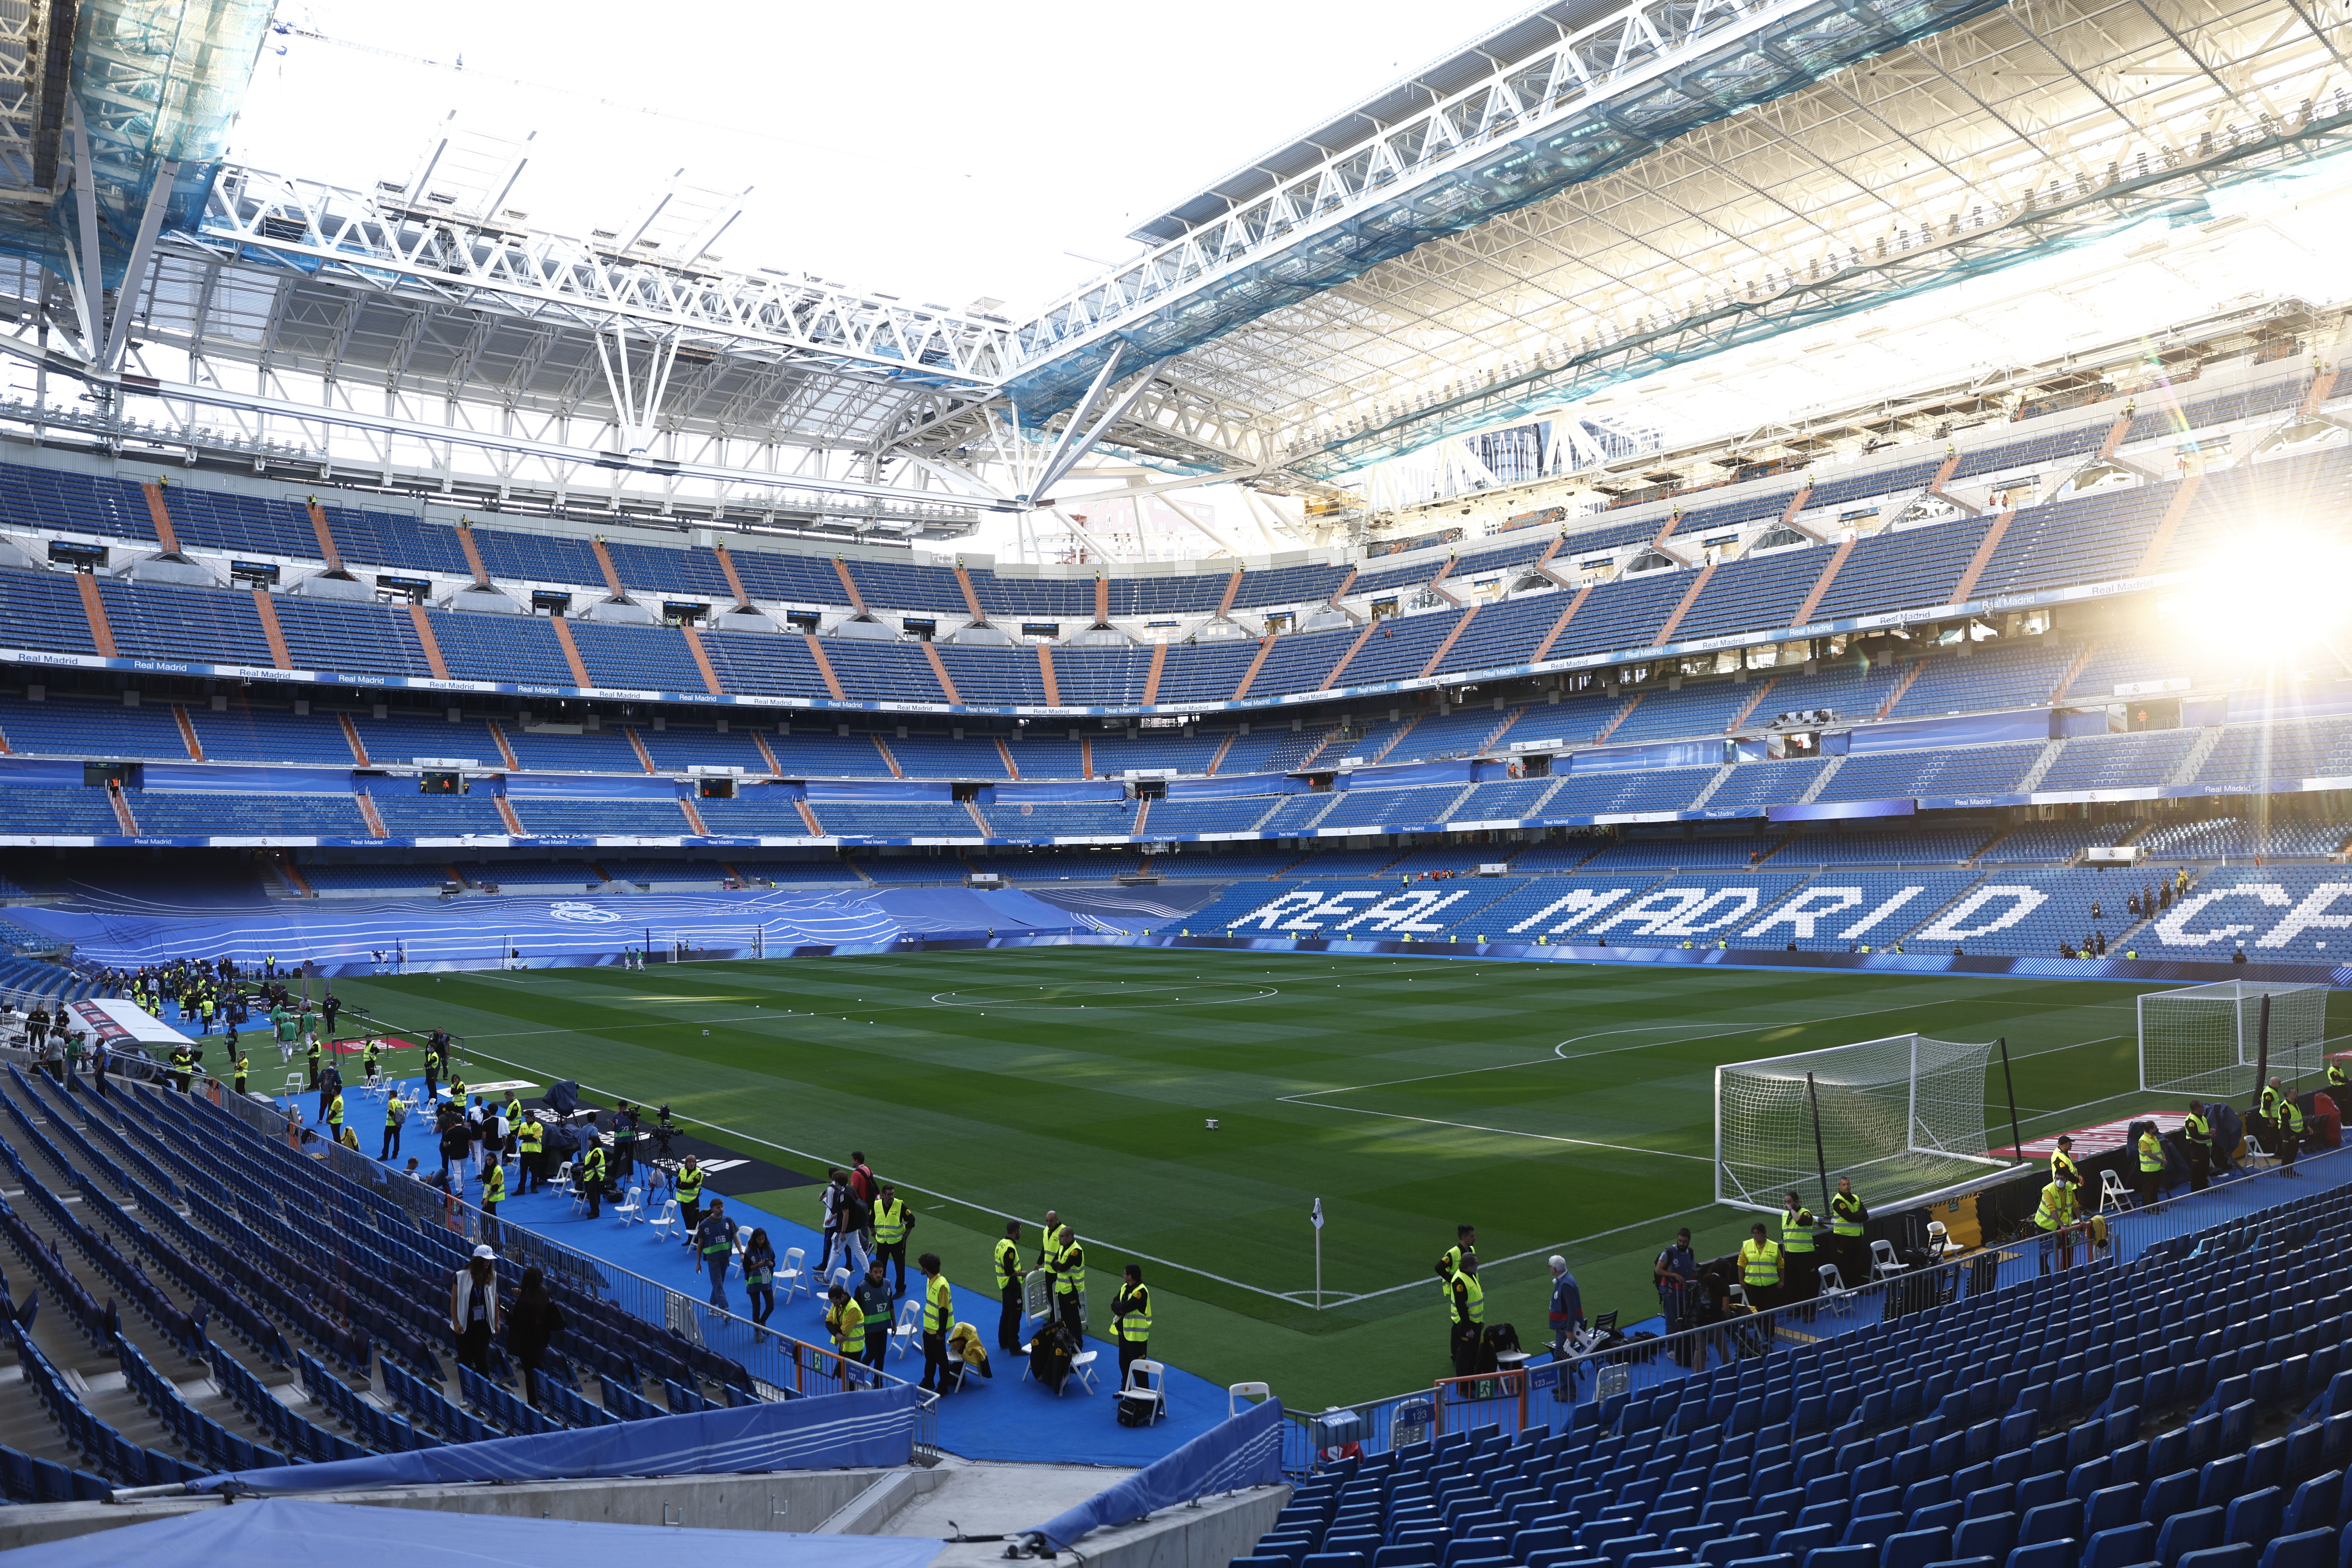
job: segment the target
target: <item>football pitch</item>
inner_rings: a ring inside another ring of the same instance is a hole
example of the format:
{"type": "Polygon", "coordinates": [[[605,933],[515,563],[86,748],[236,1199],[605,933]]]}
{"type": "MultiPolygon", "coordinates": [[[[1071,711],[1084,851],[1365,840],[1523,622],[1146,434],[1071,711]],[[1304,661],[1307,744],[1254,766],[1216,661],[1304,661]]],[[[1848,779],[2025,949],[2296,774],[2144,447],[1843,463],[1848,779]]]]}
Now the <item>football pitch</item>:
{"type": "MultiPolygon", "coordinates": [[[[919,1213],[918,1247],[940,1251],[951,1279],[982,1285],[1005,1216],[1034,1224],[1051,1207],[1076,1228],[1106,1284],[1123,1262],[1140,1258],[1160,1299],[1154,1342],[1170,1360],[1221,1382],[1260,1377],[1307,1407],[1396,1392],[1446,1370],[1433,1262],[1462,1221],[1477,1225],[1492,1321],[1513,1321],[1529,1343],[1542,1338],[1547,1256],[1566,1255],[1592,1312],[1618,1309],[1631,1323],[1654,1312],[1648,1261],[1677,1226],[1693,1228],[1704,1256],[1727,1249],[1753,1216],[1714,1203],[1712,1073],[1716,1065],[1916,1031],[1951,1040],[2008,1039],[2026,1137],[2163,1104],[2137,1090],[2134,987],[2128,984],[1094,947],[1035,949],[346,980],[338,992],[395,1032],[451,1028],[478,1074],[580,1081],[591,1103],[664,1102],[715,1142],[815,1176],[860,1148],[919,1213]],[[1324,1209],[1318,1309],[1312,1204],[1324,1209]]],[[[797,1186],[751,1200],[790,1219],[817,1224],[817,1188],[797,1186]]],[[[1987,1124],[2008,1142],[1996,1070],[1987,1124]]]]}

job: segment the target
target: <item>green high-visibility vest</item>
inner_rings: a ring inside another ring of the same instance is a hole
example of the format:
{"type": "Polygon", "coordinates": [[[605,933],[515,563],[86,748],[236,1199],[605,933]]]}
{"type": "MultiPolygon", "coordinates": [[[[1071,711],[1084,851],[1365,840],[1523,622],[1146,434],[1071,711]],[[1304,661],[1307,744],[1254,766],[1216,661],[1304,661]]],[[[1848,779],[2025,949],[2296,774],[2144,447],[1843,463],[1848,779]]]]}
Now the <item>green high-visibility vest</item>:
{"type": "Polygon", "coordinates": [[[691,1171],[681,1169],[675,1181],[675,1194],[677,1201],[682,1205],[698,1204],[705,1181],[703,1173],[698,1168],[691,1171]]]}
{"type": "Polygon", "coordinates": [[[1055,1290],[1058,1295],[1074,1296],[1084,1290],[1086,1283],[1086,1263],[1082,1246],[1074,1240],[1055,1259],[1055,1290]]]}
{"type": "Polygon", "coordinates": [[[877,1201],[874,1209],[873,1229],[876,1245],[887,1247],[902,1243],[907,1234],[906,1207],[903,1200],[877,1201]]]}
{"type": "Polygon", "coordinates": [[[1018,1249],[1016,1244],[1008,1238],[1000,1238],[995,1244],[993,1258],[996,1279],[1000,1291],[1017,1283],[1021,1278],[1017,1258],[1018,1249]]]}
{"type": "Polygon", "coordinates": [[[943,1272],[928,1279],[925,1285],[922,1329],[925,1333],[945,1334],[952,1325],[953,1312],[951,1289],[943,1272]]]}
{"type": "Polygon", "coordinates": [[[1449,1292],[1449,1306],[1452,1321],[1457,1325],[1482,1326],[1484,1319],[1484,1289],[1475,1275],[1465,1273],[1457,1275],[1449,1292]]]}
{"type": "Polygon", "coordinates": [[[1752,1238],[1742,1244],[1740,1251],[1743,1268],[1743,1282],[1749,1287],[1771,1287],[1779,1284],[1780,1248],[1769,1239],[1759,1243],[1752,1238]]]}
{"type": "Polygon", "coordinates": [[[1857,1238],[1865,1234],[1863,1215],[1864,1206],[1858,1196],[1837,1194],[1831,1199],[1833,1233],[1840,1237],[1857,1238]]]}
{"type": "Polygon", "coordinates": [[[2043,1188],[2034,1218],[2035,1226],[2044,1231],[2053,1232],[2072,1222],[2074,1204],[2072,1188],[2063,1182],[2053,1181],[2043,1188]]]}
{"type": "Polygon", "coordinates": [[[2161,1142],[2153,1132],[2143,1132],[2137,1141],[2138,1169],[2144,1173],[2160,1173],[2166,1166],[2167,1159],[2161,1142]]]}
{"type": "Polygon", "coordinates": [[[535,1121],[525,1121],[517,1132],[519,1152],[528,1155],[536,1155],[541,1152],[543,1145],[544,1129],[541,1123],[535,1121]]]}
{"type": "Polygon", "coordinates": [[[495,1205],[502,1201],[506,1194],[506,1181],[502,1164],[493,1163],[489,1168],[483,1193],[484,1205],[495,1205]]]}
{"type": "Polygon", "coordinates": [[[1788,1253],[1811,1253],[1814,1249],[1814,1241],[1810,1224],[1811,1216],[1801,1210],[1793,1212],[1783,1209],[1781,1219],[1781,1247],[1788,1253]]]}

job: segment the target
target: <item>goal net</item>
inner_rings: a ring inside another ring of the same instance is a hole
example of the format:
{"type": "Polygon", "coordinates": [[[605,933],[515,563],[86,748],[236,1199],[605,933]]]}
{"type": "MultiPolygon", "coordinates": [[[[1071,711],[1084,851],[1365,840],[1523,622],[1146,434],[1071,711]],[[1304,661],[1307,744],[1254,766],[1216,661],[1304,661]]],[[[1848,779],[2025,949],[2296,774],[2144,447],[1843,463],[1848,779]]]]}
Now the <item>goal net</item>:
{"type": "Polygon", "coordinates": [[[1791,1188],[1818,1205],[1822,1166],[1832,1185],[1847,1176],[1873,1206],[1924,1195],[2008,1166],[1987,1152],[1986,1084],[1993,1046],[1902,1036],[1720,1067],[1716,1071],[1717,1201],[1752,1209],[1777,1210],[1791,1188]]]}
{"type": "Polygon", "coordinates": [[[2251,1100],[2259,1091],[2255,1074],[2263,1054],[2263,1001],[2269,998],[2268,1072],[2292,1087],[2308,1083],[2325,1072],[2327,987],[2232,981],[2140,994],[2137,1002],[2140,1087],[2145,1091],[2220,1100],[2251,1100]]]}

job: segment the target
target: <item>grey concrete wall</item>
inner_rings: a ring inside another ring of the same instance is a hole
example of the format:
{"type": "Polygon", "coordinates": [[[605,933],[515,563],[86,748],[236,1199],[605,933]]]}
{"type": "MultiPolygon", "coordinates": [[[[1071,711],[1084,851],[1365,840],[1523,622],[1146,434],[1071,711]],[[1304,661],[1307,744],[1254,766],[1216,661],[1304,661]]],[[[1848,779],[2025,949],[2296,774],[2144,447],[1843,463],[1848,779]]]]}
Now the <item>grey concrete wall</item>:
{"type": "MultiPolygon", "coordinates": [[[[414,1488],[360,1492],[305,1494],[313,1500],[386,1507],[423,1508],[459,1513],[658,1526],[811,1532],[894,1470],[847,1469],[741,1475],[414,1488]]],[[[226,1504],[209,1499],[181,1498],[126,1504],[77,1503],[0,1508],[0,1550],[8,1550],[226,1504]]]]}

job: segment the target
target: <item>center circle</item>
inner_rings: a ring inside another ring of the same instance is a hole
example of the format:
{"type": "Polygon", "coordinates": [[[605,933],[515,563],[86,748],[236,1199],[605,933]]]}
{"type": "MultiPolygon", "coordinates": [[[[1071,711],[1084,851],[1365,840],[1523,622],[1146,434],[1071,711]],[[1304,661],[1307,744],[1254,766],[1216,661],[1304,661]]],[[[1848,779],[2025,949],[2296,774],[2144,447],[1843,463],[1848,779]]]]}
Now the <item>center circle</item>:
{"type": "Polygon", "coordinates": [[[1219,1005],[1271,998],[1280,994],[1276,988],[1244,984],[1202,982],[1156,984],[1114,982],[954,991],[935,994],[929,1000],[938,1005],[953,1006],[1068,1010],[1109,1007],[1156,1007],[1219,1005]]]}

